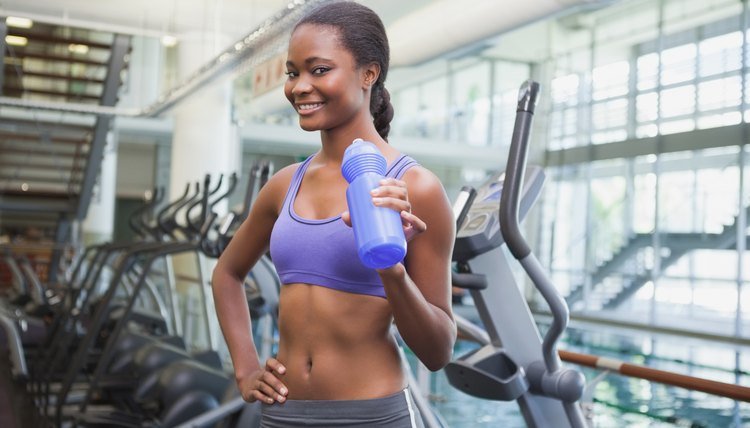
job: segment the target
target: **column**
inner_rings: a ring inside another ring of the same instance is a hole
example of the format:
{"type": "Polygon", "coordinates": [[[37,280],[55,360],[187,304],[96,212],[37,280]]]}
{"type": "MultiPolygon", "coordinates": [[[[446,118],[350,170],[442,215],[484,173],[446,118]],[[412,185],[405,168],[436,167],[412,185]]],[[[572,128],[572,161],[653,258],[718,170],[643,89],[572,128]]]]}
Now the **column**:
{"type": "MultiPolygon", "coordinates": [[[[205,175],[210,173],[213,183],[222,172],[226,177],[234,171],[238,171],[240,165],[241,151],[238,135],[232,123],[232,81],[228,78],[215,82],[211,82],[178,104],[174,109],[174,125],[171,156],[170,189],[169,194],[170,198],[180,197],[186,184],[198,181],[202,182],[205,175]]],[[[182,36],[178,45],[178,62],[179,82],[184,79],[208,61],[229,44],[230,40],[214,34],[200,33],[190,33],[182,36]]]]}
{"type": "MultiPolygon", "coordinates": [[[[171,154],[168,200],[174,200],[183,194],[186,184],[198,182],[202,184],[207,173],[211,178],[211,188],[215,188],[219,175],[224,174],[224,189],[231,173],[238,170],[242,159],[239,137],[232,123],[232,82],[228,77],[207,84],[176,105],[173,111],[174,124],[171,154]]],[[[196,259],[191,253],[172,258],[176,282],[175,290],[184,308],[184,334],[186,342],[194,347],[210,347],[216,350],[221,336],[213,305],[210,282],[214,261],[200,256],[196,259]]],[[[215,33],[190,33],[181,35],[177,48],[178,81],[182,82],[196,70],[214,57],[232,41],[215,33]]],[[[228,203],[224,201],[213,208],[220,217],[226,213],[228,203]]]]}

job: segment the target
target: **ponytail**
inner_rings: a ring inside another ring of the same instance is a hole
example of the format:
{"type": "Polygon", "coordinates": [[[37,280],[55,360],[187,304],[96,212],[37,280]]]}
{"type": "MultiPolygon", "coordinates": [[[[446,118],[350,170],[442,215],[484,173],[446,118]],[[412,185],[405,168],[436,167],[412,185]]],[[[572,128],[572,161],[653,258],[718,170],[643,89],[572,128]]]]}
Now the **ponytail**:
{"type": "Polygon", "coordinates": [[[387,141],[387,138],[390,131],[390,123],[394,116],[394,110],[390,100],[390,95],[388,91],[385,87],[382,81],[378,80],[372,89],[370,107],[370,111],[373,117],[373,121],[376,129],[380,136],[387,141]]]}

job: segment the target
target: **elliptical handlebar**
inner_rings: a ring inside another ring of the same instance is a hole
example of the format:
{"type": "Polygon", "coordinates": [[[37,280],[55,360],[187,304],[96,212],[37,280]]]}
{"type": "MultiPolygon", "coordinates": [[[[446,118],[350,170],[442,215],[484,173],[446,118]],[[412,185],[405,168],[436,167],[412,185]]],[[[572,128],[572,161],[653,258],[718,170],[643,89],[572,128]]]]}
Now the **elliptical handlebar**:
{"type": "Polygon", "coordinates": [[[522,188],[527,159],[528,145],[534,112],[540,89],[539,83],[528,79],[520,87],[515,125],[509,151],[499,209],[499,219],[502,235],[512,255],[519,260],[535,286],[540,292],[550,308],[553,318],[551,326],[543,340],[543,350],[544,364],[548,372],[554,372],[560,368],[560,362],[556,348],[557,342],[567,326],[569,318],[569,311],[566,303],[540,268],[536,259],[521,232],[518,219],[520,201],[519,196],[522,188]]]}
{"type": "Polygon", "coordinates": [[[521,260],[531,253],[531,250],[520,232],[518,217],[520,202],[519,197],[522,187],[528,149],[528,144],[533,116],[537,101],[540,88],[539,83],[528,79],[522,85],[519,91],[519,98],[514,128],[508,158],[500,204],[499,218],[503,237],[510,251],[516,259],[521,260]]]}
{"type": "Polygon", "coordinates": [[[548,304],[553,317],[552,323],[542,341],[542,351],[543,361],[532,362],[526,369],[531,389],[562,401],[571,426],[577,428],[587,426],[579,408],[575,403],[580,397],[584,388],[585,380],[580,372],[562,368],[557,349],[557,343],[567,326],[569,319],[569,309],[563,297],[558,292],[527,243],[520,231],[518,219],[520,201],[519,197],[522,187],[526,164],[531,125],[540,87],[536,81],[528,80],[520,87],[515,126],[507,163],[499,211],[499,219],[502,235],[511,253],[520,263],[537,289],[548,304]]]}

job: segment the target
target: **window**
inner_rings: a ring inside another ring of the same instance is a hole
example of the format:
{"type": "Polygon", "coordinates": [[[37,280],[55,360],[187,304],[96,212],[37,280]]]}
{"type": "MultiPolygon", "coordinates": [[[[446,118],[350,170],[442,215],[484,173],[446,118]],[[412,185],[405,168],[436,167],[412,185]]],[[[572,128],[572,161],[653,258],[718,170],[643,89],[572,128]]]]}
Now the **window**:
{"type": "Polygon", "coordinates": [[[592,96],[593,101],[600,100],[620,96],[628,95],[628,86],[630,66],[627,61],[620,61],[595,68],[592,72],[593,81],[592,96]]]}
{"type": "Polygon", "coordinates": [[[662,56],[661,84],[665,86],[677,83],[685,82],[694,79],[695,75],[696,45],[692,43],[664,50],[662,56]]]}

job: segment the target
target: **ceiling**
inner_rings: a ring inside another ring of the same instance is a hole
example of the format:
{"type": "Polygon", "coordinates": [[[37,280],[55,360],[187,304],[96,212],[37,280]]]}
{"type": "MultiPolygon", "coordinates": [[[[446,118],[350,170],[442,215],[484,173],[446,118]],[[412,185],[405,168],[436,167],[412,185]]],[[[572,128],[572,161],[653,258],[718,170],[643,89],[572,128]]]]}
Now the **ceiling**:
{"type": "MultiPolygon", "coordinates": [[[[264,19],[287,6],[292,0],[126,0],[5,0],[0,3],[0,14],[7,15],[18,14],[37,20],[86,28],[108,30],[114,32],[157,36],[164,33],[177,36],[183,33],[195,31],[218,31],[230,37],[239,37],[251,30],[264,19]]],[[[435,0],[412,0],[407,2],[398,0],[366,0],[361,2],[376,10],[386,24],[404,14],[435,0]]]]}

